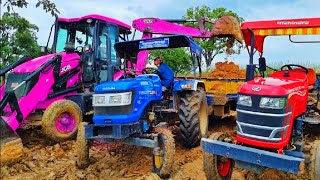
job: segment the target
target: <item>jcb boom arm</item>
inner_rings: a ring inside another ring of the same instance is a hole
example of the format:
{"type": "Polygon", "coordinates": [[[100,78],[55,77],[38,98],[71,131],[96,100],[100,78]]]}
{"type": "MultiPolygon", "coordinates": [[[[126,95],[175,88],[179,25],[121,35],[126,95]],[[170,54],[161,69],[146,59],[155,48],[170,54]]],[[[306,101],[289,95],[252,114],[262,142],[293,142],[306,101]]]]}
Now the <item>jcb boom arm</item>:
{"type": "MultiPolygon", "coordinates": [[[[176,21],[164,20],[157,18],[140,18],[133,21],[133,27],[137,30],[142,32],[145,34],[161,34],[170,35],[181,34],[190,36],[196,38],[212,38],[217,36],[219,37],[228,36],[232,36],[241,43],[243,39],[240,29],[240,23],[235,17],[231,16],[223,16],[215,21],[211,21],[206,18],[201,18],[198,20],[199,28],[190,27],[175,23],[176,21]],[[212,28],[209,32],[205,27],[205,23],[212,23],[212,28]]],[[[187,22],[186,20],[182,20],[178,22],[187,22]]]]}

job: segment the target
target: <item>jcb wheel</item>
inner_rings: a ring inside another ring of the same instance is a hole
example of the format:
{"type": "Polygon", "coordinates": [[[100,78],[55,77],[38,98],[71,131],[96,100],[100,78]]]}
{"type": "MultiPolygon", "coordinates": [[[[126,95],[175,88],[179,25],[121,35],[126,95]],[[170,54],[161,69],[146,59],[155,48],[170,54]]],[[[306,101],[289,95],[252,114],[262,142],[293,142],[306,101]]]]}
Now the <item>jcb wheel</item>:
{"type": "MultiPolygon", "coordinates": [[[[204,170],[207,180],[230,180],[232,175],[232,173],[234,166],[234,161],[231,159],[224,157],[204,152],[204,159],[203,163],[204,167],[204,170]]],[[[221,133],[213,133],[209,138],[209,139],[214,140],[224,141],[228,136],[228,135],[221,133]]]]}
{"type": "Polygon", "coordinates": [[[200,89],[196,91],[191,91],[186,93],[181,96],[181,102],[179,107],[180,129],[180,136],[182,140],[184,147],[188,148],[192,148],[198,146],[202,137],[207,137],[208,133],[208,110],[206,98],[205,93],[203,89],[200,89]]]}
{"type": "Polygon", "coordinates": [[[161,128],[156,128],[155,131],[158,135],[158,142],[159,148],[155,149],[153,155],[153,167],[154,171],[159,177],[164,178],[169,178],[170,176],[170,171],[173,164],[173,160],[175,151],[175,146],[174,139],[172,134],[169,130],[161,128]]]}
{"type": "Polygon", "coordinates": [[[308,165],[309,179],[312,180],[320,180],[320,140],[317,140],[313,142],[311,146],[312,146],[312,148],[310,152],[310,158],[311,156],[310,163],[308,165]]]}
{"type": "Polygon", "coordinates": [[[75,102],[68,100],[60,100],[51,104],[45,111],[42,118],[42,125],[44,132],[47,136],[53,140],[60,142],[75,138],[77,131],[79,123],[82,122],[82,113],[80,108],[75,102]]]}
{"type": "Polygon", "coordinates": [[[86,141],[85,134],[85,125],[89,124],[87,122],[83,122],[81,123],[80,123],[77,135],[76,148],[77,153],[77,157],[76,164],[79,169],[83,169],[89,166],[89,144],[87,139],[86,141]]]}

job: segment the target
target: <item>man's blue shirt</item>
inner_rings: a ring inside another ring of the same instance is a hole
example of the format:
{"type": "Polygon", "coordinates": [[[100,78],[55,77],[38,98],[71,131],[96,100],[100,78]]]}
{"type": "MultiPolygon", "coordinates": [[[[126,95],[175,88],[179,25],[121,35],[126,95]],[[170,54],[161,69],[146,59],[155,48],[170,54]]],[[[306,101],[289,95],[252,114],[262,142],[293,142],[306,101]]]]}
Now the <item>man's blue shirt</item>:
{"type": "Polygon", "coordinates": [[[174,78],[174,73],[172,69],[165,63],[161,63],[161,64],[158,68],[159,72],[158,74],[161,80],[161,84],[167,88],[168,88],[173,84],[174,78]]]}

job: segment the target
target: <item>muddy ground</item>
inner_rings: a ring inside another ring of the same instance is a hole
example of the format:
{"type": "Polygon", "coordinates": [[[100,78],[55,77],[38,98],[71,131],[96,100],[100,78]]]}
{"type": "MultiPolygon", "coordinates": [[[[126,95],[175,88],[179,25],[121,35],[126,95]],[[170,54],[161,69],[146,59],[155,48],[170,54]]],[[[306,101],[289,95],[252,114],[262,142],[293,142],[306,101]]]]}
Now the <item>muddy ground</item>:
{"type": "MultiPolygon", "coordinates": [[[[40,133],[40,129],[36,128],[26,131],[22,134],[25,147],[25,155],[21,161],[10,166],[1,167],[0,179],[47,179],[51,180],[60,179],[64,180],[83,179],[130,179],[147,180],[160,179],[156,174],[152,173],[152,157],[151,159],[152,150],[145,148],[129,146],[118,144],[102,144],[98,143],[90,149],[91,159],[91,164],[86,170],[78,170],[75,166],[76,156],[75,145],[75,141],[70,141],[62,143],[56,143],[43,139],[44,136],[40,133]]],[[[206,179],[203,170],[202,160],[203,160],[201,148],[199,147],[190,150],[184,149],[179,141],[178,137],[176,137],[176,150],[175,161],[172,170],[171,180],[199,180],[206,179]]],[[[258,175],[242,170],[235,170],[231,179],[237,180],[248,179],[274,180],[295,179],[308,179],[303,175],[296,176],[273,170],[267,170],[262,174],[258,175]]],[[[235,122],[231,120],[224,120],[210,123],[209,133],[219,131],[226,132],[232,136],[235,132],[235,122]]]]}

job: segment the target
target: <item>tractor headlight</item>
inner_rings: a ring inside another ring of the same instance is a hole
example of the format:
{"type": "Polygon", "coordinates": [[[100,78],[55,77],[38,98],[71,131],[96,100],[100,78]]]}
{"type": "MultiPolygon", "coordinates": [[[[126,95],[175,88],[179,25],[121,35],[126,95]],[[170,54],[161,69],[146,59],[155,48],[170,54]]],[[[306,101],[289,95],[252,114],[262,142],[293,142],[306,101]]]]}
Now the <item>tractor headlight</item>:
{"type": "Polygon", "coordinates": [[[191,89],[192,88],[192,84],[182,84],[181,87],[181,89],[191,89]]]}
{"type": "Polygon", "coordinates": [[[108,93],[109,97],[109,100],[107,104],[109,106],[115,105],[118,106],[122,106],[131,104],[131,100],[132,92],[125,92],[125,93],[109,94],[108,93]]]}
{"type": "Polygon", "coordinates": [[[260,105],[258,105],[262,108],[266,108],[279,109],[283,109],[285,107],[286,99],[287,98],[276,98],[262,97],[260,101],[260,105]]]}
{"type": "Polygon", "coordinates": [[[115,93],[99,94],[94,94],[93,97],[93,106],[121,106],[130,105],[131,103],[132,92],[127,92],[123,93],[115,93]]]}
{"type": "Polygon", "coordinates": [[[94,99],[93,104],[105,104],[105,96],[94,96],[94,99]]]}
{"type": "Polygon", "coordinates": [[[122,97],[121,95],[113,95],[115,96],[110,96],[109,99],[109,103],[112,104],[117,104],[121,103],[122,97]]]}
{"type": "Polygon", "coordinates": [[[125,104],[131,104],[131,98],[132,94],[130,91],[129,93],[123,94],[122,98],[122,102],[125,104]]]}
{"type": "Polygon", "coordinates": [[[245,106],[252,106],[252,102],[251,97],[252,96],[240,95],[238,96],[238,100],[237,104],[245,106]]]}

